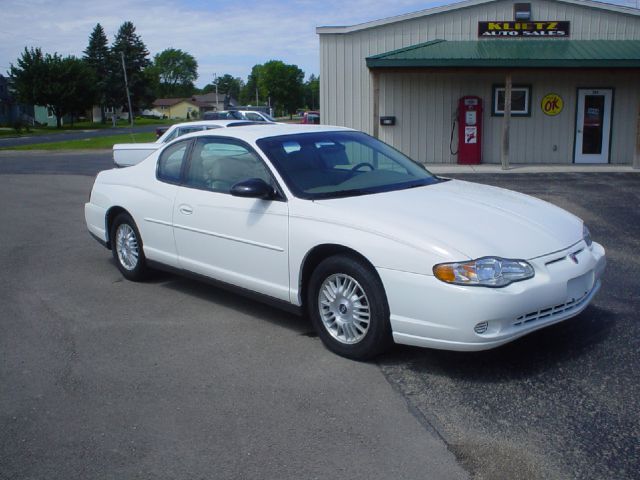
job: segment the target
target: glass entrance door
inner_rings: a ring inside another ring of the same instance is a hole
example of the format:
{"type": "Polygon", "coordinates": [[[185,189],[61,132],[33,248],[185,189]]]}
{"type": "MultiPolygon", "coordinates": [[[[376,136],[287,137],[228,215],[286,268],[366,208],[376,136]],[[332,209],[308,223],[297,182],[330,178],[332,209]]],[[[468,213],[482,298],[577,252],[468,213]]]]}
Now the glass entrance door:
{"type": "Polygon", "coordinates": [[[609,152],[611,125],[611,112],[613,91],[609,89],[578,89],[578,103],[576,125],[575,163],[609,163],[609,152]]]}

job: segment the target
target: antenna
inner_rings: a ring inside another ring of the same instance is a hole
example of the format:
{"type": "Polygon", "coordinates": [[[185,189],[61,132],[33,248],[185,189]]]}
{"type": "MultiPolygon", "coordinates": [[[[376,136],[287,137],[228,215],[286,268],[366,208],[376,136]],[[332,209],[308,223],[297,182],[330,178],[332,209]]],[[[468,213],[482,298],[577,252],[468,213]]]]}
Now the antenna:
{"type": "Polygon", "coordinates": [[[132,107],[128,85],[128,81],[127,76],[125,64],[124,52],[121,51],[122,66],[123,68],[125,84],[129,110],[130,124],[133,129],[134,124],[132,107]]]}

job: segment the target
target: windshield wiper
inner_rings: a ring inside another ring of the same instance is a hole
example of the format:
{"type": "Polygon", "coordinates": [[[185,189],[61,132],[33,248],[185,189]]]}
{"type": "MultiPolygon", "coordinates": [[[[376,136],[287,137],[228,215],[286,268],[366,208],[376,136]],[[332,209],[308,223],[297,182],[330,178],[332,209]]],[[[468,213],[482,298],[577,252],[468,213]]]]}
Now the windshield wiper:
{"type": "Polygon", "coordinates": [[[364,195],[372,193],[376,193],[376,189],[353,189],[349,190],[331,192],[317,193],[313,194],[313,199],[328,199],[339,198],[364,195]]]}

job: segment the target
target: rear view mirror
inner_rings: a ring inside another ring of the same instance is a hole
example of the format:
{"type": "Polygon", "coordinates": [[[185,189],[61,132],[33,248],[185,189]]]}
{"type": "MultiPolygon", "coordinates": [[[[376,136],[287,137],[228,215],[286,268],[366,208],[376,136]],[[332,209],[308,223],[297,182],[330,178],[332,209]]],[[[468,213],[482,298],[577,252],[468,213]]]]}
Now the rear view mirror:
{"type": "Polygon", "coordinates": [[[232,186],[230,192],[233,196],[249,198],[271,199],[275,198],[276,194],[275,189],[263,180],[258,178],[251,178],[237,183],[232,186]]]}

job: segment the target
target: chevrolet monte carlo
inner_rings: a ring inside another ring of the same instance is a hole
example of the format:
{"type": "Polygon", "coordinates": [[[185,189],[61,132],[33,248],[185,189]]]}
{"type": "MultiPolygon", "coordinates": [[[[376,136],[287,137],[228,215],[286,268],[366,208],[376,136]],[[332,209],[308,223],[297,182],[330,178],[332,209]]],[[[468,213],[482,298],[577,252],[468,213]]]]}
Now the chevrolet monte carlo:
{"type": "Polygon", "coordinates": [[[110,250],[119,269],[128,280],[144,280],[150,269],[161,268],[194,275],[309,315],[322,341],[331,350],[348,358],[367,359],[383,351],[391,342],[442,349],[468,351],[493,348],[583,312],[600,287],[605,261],[604,248],[593,240],[581,219],[549,203],[512,191],[435,176],[393,148],[363,133],[339,127],[275,125],[268,129],[258,126],[197,132],[178,138],[133,167],[99,172],[84,210],[89,233],[110,250]]]}

